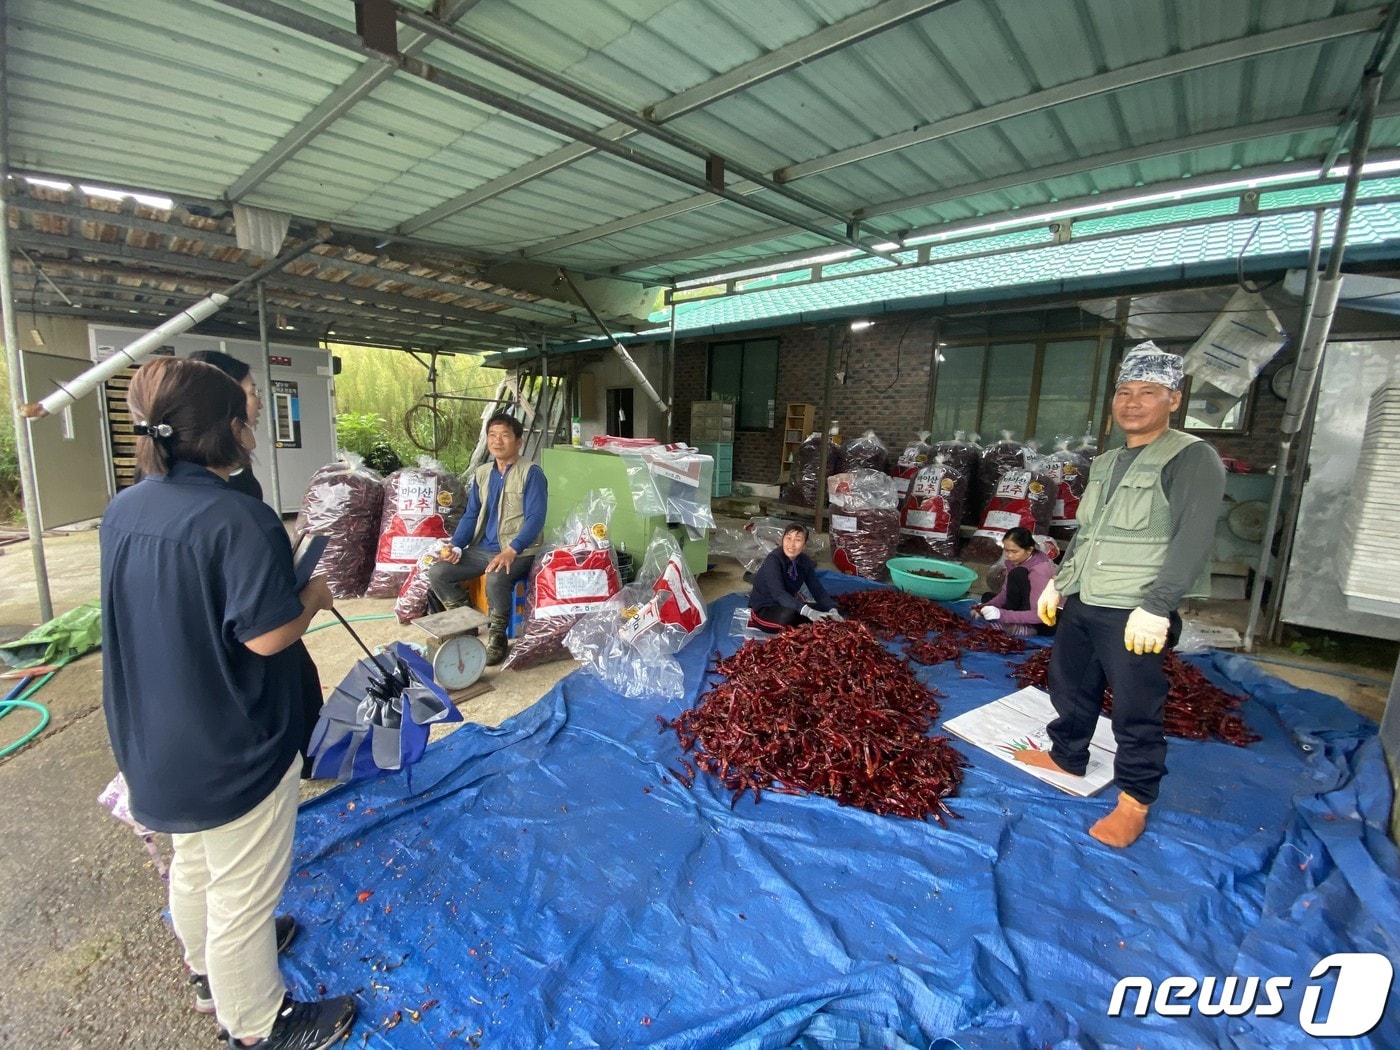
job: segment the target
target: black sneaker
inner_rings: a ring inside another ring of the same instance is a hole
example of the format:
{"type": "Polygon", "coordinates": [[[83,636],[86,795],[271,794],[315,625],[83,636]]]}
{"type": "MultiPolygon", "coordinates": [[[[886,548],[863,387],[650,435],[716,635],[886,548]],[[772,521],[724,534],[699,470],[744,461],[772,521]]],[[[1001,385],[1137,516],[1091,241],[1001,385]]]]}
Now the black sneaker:
{"type": "MultiPolygon", "coordinates": [[[[191,974],[190,981],[195,993],[194,1010],[203,1014],[214,1014],[215,1008],[208,981],[207,975],[191,974]]],[[[279,954],[286,951],[298,931],[296,920],[291,914],[274,917],[277,950],[279,954]]]]}
{"type": "MultiPolygon", "coordinates": [[[[357,1009],[353,998],[346,996],[305,1003],[285,998],[271,1033],[265,1038],[252,1045],[251,1050],[324,1050],[348,1036],[357,1009]]],[[[229,1050],[243,1050],[243,1044],[230,1035],[228,1042],[229,1050]]]]}

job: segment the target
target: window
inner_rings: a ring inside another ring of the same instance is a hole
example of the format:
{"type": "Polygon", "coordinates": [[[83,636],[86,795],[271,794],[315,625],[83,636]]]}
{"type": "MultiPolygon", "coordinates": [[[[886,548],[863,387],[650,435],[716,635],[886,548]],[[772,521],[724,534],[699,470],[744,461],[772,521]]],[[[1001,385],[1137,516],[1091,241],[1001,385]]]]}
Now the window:
{"type": "Polygon", "coordinates": [[[709,348],[708,399],[737,401],[736,427],[743,430],[772,429],[775,422],[775,414],[779,343],[777,338],[714,344],[709,348]]]}
{"type": "Polygon", "coordinates": [[[1075,437],[1097,431],[1108,381],[1108,347],[1105,339],[1080,337],[1050,338],[944,347],[940,349],[934,391],[934,438],[948,437],[958,430],[979,434],[984,443],[999,440],[1002,430],[1010,430],[1016,439],[1037,439],[1043,452],[1052,451],[1057,436],[1075,437]]]}

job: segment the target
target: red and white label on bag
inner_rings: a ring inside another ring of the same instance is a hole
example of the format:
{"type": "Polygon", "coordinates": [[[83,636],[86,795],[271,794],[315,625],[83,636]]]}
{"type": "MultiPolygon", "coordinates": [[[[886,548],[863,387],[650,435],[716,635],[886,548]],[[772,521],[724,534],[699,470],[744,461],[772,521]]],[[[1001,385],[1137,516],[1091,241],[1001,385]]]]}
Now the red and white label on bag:
{"type": "Polygon", "coordinates": [[[913,484],[904,507],[900,530],[901,534],[912,536],[927,540],[947,540],[955,527],[950,515],[949,500],[956,481],[944,470],[926,469],[921,471],[913,484]]]}
{"type": "Polygon", "coordinates": [[[376,570],[394,572],[414,566],[424,554],[442,545],[449,537],[441,514],[433,513],[410,524],[397,514],[392,518],[389,526],[380,535],[376,553],[376,570]]]}
{"type": "MultiPolygon", "coordinates": [[[[1022,469],[1006,471],[998,482],[994,498],[989,504],[980,527],[975,531],[974,536],[988,538],[1000,543],[1006,531],[1014,527],[1023,527],[1035,532],[1035,519],[1030,499],[1032,482],[1032,471],[1022,469]]],[[[1042,491],[1036,481],[1037,493],[1042,491]]]]}
{"type": "Polygon", "coordinates": [[[1077,526],[1077,513],[1081,498],[1078,490],[1082,490],[1082,480],[1079,476],[1078,468],[1072,464],[1063,464],[1061,469],[1056,470],[1057,479],[1057,497],[1054,504],[1052,522],[1056,525],[1071,527],[1077,526]]]}
{"type": "Polygon", "coordinates": [[[665,626],[678,626],[689,634],[705,623],[706,617],[704,602],[683,564],[674,557],[669,559],[661,576],[654,585],[652,599],[640,607],[634,616],[624,622],[619,630],[620,636],[629,643],[634,643],[639,636],[648,630],[665,626]]]}
{"type": "Polygon", "coordinates": [[[395,514],[407,519],[415,519],[439,512],[437,479],[430,475],[410,473],[402,475],[398,481],[395,514]]]}
{"type": "Polygon", "coordinates": [[[534,615],[544,617],[575,615],[591,611],[620,591],[621,583],[610,546],[596,547],[588,543],[569,548],[556,548],[545,555],[535,579],[534,615]]]}

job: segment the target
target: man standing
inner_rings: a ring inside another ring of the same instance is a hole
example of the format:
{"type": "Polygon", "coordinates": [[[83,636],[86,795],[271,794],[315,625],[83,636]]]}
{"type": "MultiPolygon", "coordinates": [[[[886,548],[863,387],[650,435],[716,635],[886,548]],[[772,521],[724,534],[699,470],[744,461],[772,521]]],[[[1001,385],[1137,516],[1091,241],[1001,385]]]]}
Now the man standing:
{"type": "Polygon", "coordinates": [[[1117,746],[1114,781],[1120,792],[1116,809],[1089,829],[1091,836],[1112,847],[1127,847],[1140,836],[1166,770],[1163,716],[1168,687],[1163,652],[1180,632],[1178,605],[1183,597],[1209,594],[1208,561],[1226,478],[1222,462],[1210,444],[1169,427],[1170,416],[1181,404],[1182,359],[1147,342],[1134,347],[1123,359],[1113,401],[1112,416],[1127,438],[1124,446],[1095,458],[1079,510],[1080,527],[1055,580],[1047,586],[1038,603],[1039,618],[1048,625],[1059,623],[1049,669],[1049,692],[1058,717],[1046,728],[1052,744],[1050,752],[1018,751],[1016,758],[1026,764],[1082,776],[1087,766],[1090,740],[1100,713],[1106,682],[1113,690],[1112,726],[1117,746]]]}
{"type": "Polygon", "coordinates": [[[488,419],[486,444],[492,460],[478,467],[469,488],[466,510],[451,539],[452,546],[429,569],[429,583],[438,597],[448,609],[466,603],[461,584],[484,575],[488,608],[487,665],[500,664],[509,651],[506,636],[515,584],[530,573],[545,520],[547,505],[547,479],[538,465],[519,462],[523,430],[521,422],[506,412],[497,412],[488,419]]]}

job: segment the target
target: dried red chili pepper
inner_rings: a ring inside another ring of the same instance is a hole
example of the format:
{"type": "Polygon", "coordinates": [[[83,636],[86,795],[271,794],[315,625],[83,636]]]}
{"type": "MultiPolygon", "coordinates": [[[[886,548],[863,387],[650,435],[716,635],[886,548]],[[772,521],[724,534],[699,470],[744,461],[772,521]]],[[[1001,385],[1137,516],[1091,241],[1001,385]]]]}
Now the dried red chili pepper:
{"type": "MultiPolygon", "coordinates": [[[[1246,746],[1262,738],[1246,726],[1238,709],[1245,697],[1228,693],[1214,685],[1199,669],[1169,651],[1163,664],[1170,686],[1163,714],[1163,728],[1167,736],[1203,741],[1213,738],[1238,747],[1246,746]]],[[[1046,647],[1013,668],[1011,676],[1019,685],[1046,688],[1051,649],[1046,647]]],[[[1106,687],[1104,695],[1104,713],[1112,714],[1112,690],[1106,687]]]]}
{"type": "Polygon", "coordinates": [[[684,752],[693,754],[695,768],[718,778],[731,793],[731,806],[749,792],[757,803],[763,791],[821,794],[873,812],[921,819],[931,814],[942,824],[951,812],[942,800],[958,792],[964,762],[944,737],[926,736],[939,714],[936,692],[919,682],[902,659],[886,650],[861,623],[820,622],[761,642],[750,641],[712,669],[725,679],[700,696],[698,704],[670,723],[684,752]]]}

